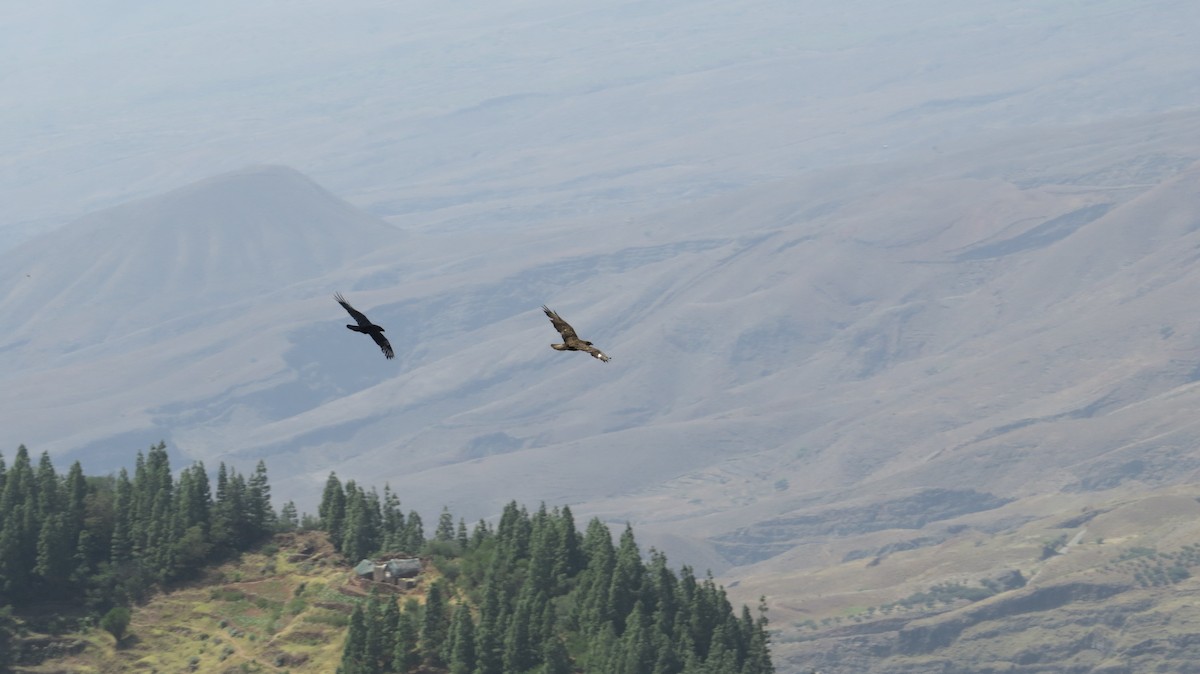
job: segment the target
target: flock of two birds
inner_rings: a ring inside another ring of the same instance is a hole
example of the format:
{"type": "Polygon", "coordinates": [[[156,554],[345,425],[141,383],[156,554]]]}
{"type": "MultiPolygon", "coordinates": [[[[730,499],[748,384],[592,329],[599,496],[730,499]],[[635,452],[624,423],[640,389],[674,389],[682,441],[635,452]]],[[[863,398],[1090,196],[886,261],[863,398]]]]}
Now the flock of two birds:
{"type": "MultiPolygon", "coordinates": [[[[563,343],[550,344],[551,348],[560,351],[582,351],[603,362],[609,362],[610,357],[594,346],[591,342],[580,339],[572,326],[565,321],[555,312],[543,304],[542,309],[554,327],[562,335],[563,343]]],[[[350,315],[358,324],[345,326],[350,330],[369,335],[381,349],[386,358],[390,359],[394,358],[394,351],[389,341],[383,334],[384,328],[371,322],[364,314],[351,306],[340,293],[335,293],[335,299],[350,315]]]]}

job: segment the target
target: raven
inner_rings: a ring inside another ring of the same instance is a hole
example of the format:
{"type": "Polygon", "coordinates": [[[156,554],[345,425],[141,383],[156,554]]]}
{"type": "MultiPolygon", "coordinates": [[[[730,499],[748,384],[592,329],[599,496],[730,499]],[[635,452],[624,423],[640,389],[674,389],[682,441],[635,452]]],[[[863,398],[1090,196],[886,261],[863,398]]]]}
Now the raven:
{"type": "Polygon", "coordinates": [[[357,325],[345,325],[350,330],[370,335],[375,342],[381,349],[388,360],[394,358],[394,351],[388,340],[383,334],[384,328],[374,324],[362,313],[354,308],[344,299],[340,293],[335,293],[335,300],[357,321],[357,325]]]}
{"type": "Polygon", "coordinates": [[[562,336],[565,343],[551,344],[552,348],[559,351],[584,351],[603,362],[609,362],[610,357],[592,345],[592,342],[579,339],[573,327],[564,320],[555,312],[543,304],[542,309],[549,319],[554,327],[562,336]]]}

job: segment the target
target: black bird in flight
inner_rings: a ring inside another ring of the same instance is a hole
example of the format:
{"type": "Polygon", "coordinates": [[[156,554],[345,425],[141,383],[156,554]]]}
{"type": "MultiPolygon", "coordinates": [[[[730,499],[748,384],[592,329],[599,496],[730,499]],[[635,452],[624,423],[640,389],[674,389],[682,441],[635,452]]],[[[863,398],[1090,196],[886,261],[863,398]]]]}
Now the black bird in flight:
{"type": "Polygon", "coordinates": [[[560,351],[582,351],[588,353],[602,362],[608,362],[611,358],[593,345],[590,341],[581,340],[577,335],[573,327],[564,320],[555,312],[543,304],[542,309],[549,319],[554,327],[562,336],[564,343],[551,344],[551,348],[560,351]]]}
{"type": "Polygon", "coordinates": [[[335,293],[335,300],[357,321],[357,325],[346,325],[347,328],[353,331],[370,335],[375,342],[381,349],[388,360],[394,358],[394,351],[388,340],[383,334],[384,328],[374,324],[362,313],[354,308],[344,299],[340,293],[335,293]]]}

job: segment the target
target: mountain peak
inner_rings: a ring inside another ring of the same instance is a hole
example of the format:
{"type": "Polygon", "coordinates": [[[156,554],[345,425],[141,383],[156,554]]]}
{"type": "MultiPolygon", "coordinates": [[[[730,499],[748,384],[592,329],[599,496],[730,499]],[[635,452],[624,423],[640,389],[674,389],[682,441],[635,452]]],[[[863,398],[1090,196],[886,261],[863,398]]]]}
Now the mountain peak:
{"type": "Polygon", "coordinates": [[[4,333],[34,339],[44,330],[67,326],[61,307],[89,307],[84,318],[72,309],[69,329],[74,333],[110,336],[145,327],[194,311],[228,303],[231,298],[278,289],[320,276],[380,246],[397,240],[403,235],[391,225],[346,203],[294,169],[282,166],[257,166],[215,176],[159,195],[90,214],[0,256],[0,267],[19,276],[0,296],[4,333]]]}

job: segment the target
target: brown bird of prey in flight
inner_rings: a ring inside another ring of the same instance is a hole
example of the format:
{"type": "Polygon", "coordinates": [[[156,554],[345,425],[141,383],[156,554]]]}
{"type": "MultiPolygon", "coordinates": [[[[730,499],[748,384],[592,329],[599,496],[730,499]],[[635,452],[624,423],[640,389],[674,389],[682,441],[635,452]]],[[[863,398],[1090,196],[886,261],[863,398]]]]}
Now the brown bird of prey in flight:
{"type": "Polygon", "coordinates": [[[374,324],[361,312],[352,307],[339,293],[335,293],[335,299],[356,321],[358,325],[345,325],[349,330],[370,335],[375,342],[381,349],[388,360],[394,358],[394,351],[388,340],[383,334],[384,328],[374,324]]]}
{"type": "Polygon", "coordinates": [[[597,348],[589,341],[581,340],[577,335],[573,327],[564,320],[555,312],[543,304],[542,309],[549,319],[554,327],[562,336],[564,343],[551,344],[551,348],[560,351],[582,351],[588,353],[602,362],[608,362],[610,357],[597,348]]]}

